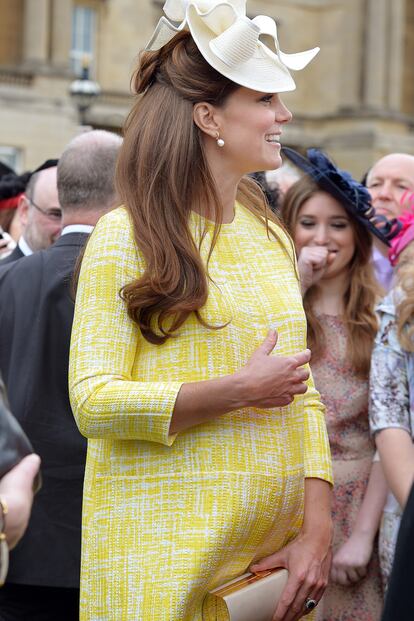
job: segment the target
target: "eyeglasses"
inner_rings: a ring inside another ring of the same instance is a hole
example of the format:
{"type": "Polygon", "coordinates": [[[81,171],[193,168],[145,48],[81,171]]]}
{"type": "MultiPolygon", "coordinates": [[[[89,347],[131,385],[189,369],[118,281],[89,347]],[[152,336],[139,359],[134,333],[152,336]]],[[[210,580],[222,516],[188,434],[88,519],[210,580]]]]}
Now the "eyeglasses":
{"type": "Polygon", "coordinates": [[[49,219],[57,222],[61,220],[62,218],[62,209],[59,207],[50,207],[46,209],[44,209],[38,206],[31,198],[27,197],[26,197],[29,203],[45,216],[49,219]]]}

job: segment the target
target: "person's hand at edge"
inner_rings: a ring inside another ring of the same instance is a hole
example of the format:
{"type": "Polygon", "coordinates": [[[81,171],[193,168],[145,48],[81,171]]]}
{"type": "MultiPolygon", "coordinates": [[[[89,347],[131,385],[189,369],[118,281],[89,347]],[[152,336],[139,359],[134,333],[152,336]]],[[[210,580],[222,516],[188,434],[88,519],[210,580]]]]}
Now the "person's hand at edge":
{"type": "Polygon", "coordinates": [[[14,547],[23,535],[28,524],[33,498],[33,482],[39,470],[40,464],[40,458],[37,454],[32,454],[27,456],[18,464],[9,471],[0,481],[0,497],[5,500],[9,511],[5,517],[5,528],[6,540],[10,549],[14,547]]]}

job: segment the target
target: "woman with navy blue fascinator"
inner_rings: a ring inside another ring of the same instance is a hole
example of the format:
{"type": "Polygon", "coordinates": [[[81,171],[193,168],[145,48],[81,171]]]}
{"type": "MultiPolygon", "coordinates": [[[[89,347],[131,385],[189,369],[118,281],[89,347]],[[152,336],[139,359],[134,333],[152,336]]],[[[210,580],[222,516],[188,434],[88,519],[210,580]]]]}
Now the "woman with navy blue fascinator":
{"type": "Polygon", "coordinates": [[[375,214],[368,191],[347,172],[339,169],[324,153],[316,149],[309,150],[306,157],[291,149],[283,148],[283,153],[306,174],[287,191],[282,209],[282,216],[295,244],[308,326],[308,345],[312,351],[311,366],[316,386],[326,407],[326,418],[334,467],[333,521],[334,525],[333,558],[329,585],[318,609],[318,621],[340,621],[345,618],[366,619],[376,621],[380,618],[382,603],[382,588],[376,539],[386,494],[386,485],[379,463],[373,461],[375,449],[369,432],[368,406],[370,358],[378,325],[374,308],[382,292],[374,277],[371,259],[374,238],[387,246],[399,225],[375,214]]]}
{"type": "Polygon", "coordinates": [[[350,216],[356,220],[385,245],[390,246],[390,241],[399,231],[401,226],[397,219],[389,220],[383,216],[376,213],[371,201],[371,196],[366,187],[352,177],[350,173],[337,167],[328,157],[325,153],[318,149],[312,148],[307,151],[307,158],[298,152],[288,147],[282,147],[282,154],[312,179],[318,186],[322,190],[334,197],[346,209],[350,216]]]}

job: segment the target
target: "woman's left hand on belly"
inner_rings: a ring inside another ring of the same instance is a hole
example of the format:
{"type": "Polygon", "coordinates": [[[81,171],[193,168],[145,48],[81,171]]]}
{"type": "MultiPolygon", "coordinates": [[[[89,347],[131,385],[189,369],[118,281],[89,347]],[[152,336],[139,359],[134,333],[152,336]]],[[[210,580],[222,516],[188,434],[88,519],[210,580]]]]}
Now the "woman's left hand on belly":
{"type": "Polygon", "coordinates": [[[312,610],[305,607],[308,601],[308,606],[312,606],[312,601],[317,604],[320,600],[327,585],[331,562],[331,529],[321,527],[317,532],[303,531],[292,541],[278,552],[271,555],[252,565],[250,569],[254,572],[262,571],[266,569],[281,567],[286,568],[289,573],[289,578],[274,615],[273,621],[296,621],[312,610]]]}

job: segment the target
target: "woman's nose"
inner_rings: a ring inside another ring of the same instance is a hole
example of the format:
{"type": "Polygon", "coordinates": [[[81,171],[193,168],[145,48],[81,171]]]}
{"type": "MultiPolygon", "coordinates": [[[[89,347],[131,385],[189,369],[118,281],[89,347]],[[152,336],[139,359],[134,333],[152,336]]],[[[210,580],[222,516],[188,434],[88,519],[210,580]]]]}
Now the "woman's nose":
{"type": "Polygon", "coordinates": [[[285,105],[279,96],[278,98],[277,105],[275,109],[275,120],[279,123],[287,123],[291,121],[292,119],[292,114],[288,108],[285,105]]]}
{"type": "Polygon", "coordinates": [[[320,245],[322,246],[327,245],[329,240],[327,227],[323,226],[319,226],[315,231],[314,240],[313,240],[316,245],[320,245]]]}

